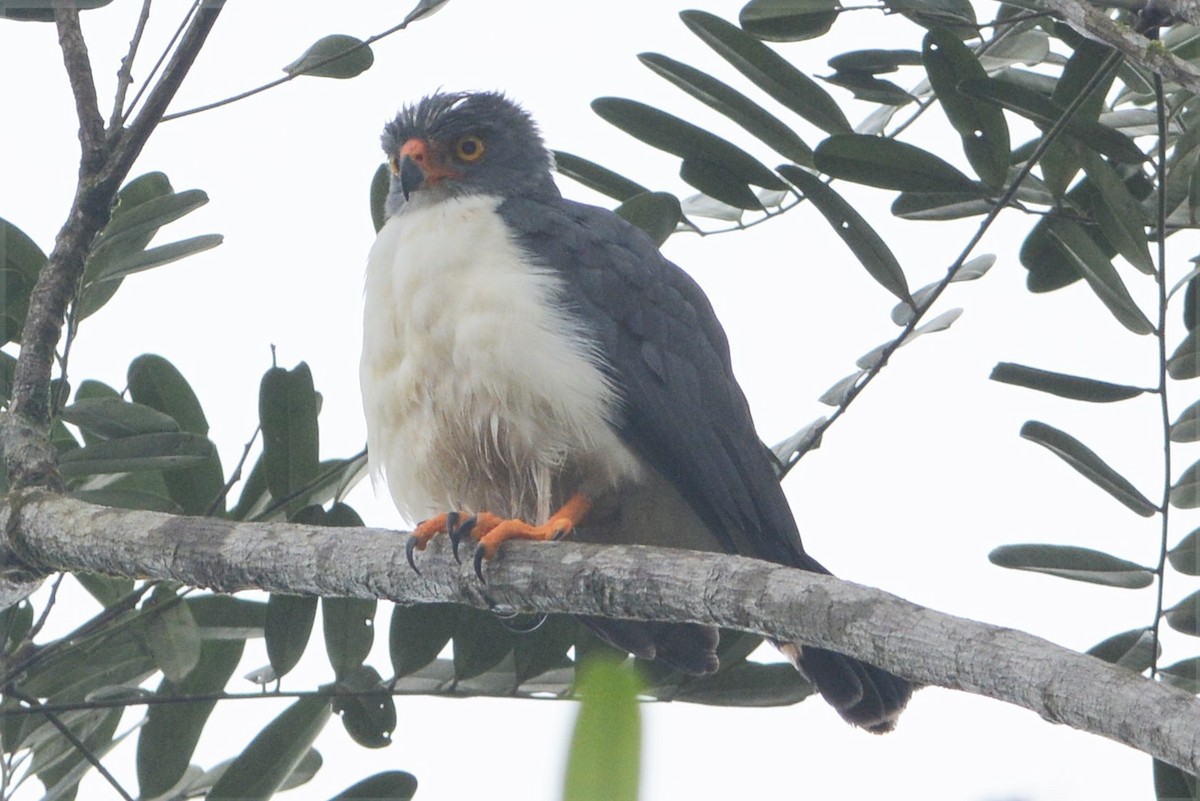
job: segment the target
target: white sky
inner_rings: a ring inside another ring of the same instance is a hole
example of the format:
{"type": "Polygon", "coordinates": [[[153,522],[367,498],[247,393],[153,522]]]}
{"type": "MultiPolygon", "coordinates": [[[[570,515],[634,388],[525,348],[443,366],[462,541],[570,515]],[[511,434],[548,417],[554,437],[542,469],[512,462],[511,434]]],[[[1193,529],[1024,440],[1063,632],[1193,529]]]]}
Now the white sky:
{"type": "MultiPolygon", "coordinates": [[[[306,359],[323,394],[322,455],[355,453],[365,440],[357,384],[362,273],[372,236],[366,188],[380,157],[378,132],[399,106],[435,89],[504,89],[535,114],[550,145],[595,159],[653,188],[683,193],[675,160],[626,137],[589,112],[591,98],[616,94],[649,102],[725,133],[774,165],[776,157],[639,65],[634,55],[652,49],[714,72],[797,124],[811,145],[820,135],[754,91],[680,24],[674,2],[453,1],[442,12],[377,45],[374,69],[348,83],[305,78],[227,108],[164,124],[133,171],[164,170],[177,190],[202,187],[213,202],[166,231],[163,241],[216,231],[227,238],[215,251],[128,279],[112,303],[84,324],[71,361],[72,379],[96,378],[122,388],[127,363],[147,348],[170,358],[197,388],[228,470],[254,428],[258,385],[274,344],[283,367],[306,359]]],[[[1155,499],[1161,485],[1155,401],[1148,397],[1098,409],[988,382],[988,371],[1001,359],[1146,386],[1154,382],[1154,344],[1127,334],[1081,284],[1048,297],[1027,294],[1014,251],[1033,220],[1015,218],[989,235],[982,250],[1000,257],[984,281],[952,287],[942,304],[967,308],[954,328],[908,347],[785,482],[809,550],[839,574],[941,610],[1022,629],[1081,650],[1116,632],[1151,622],[1153,591],[1118,591],[1001,570],[986,563],[988,550],[1007,542],[1047,541],[1089,545],[1150,565],[1157,559],[1157,522],[1139,519],[1016,433],[1024,419],[1042,419],[1080,437],[1155,499]]],[[[654,704],[646,708],[643,801],[681,798],[988,799],[1152,798],[1149,757],[1042,721],[1029,712],[964,694],[930,688],[917,694],[896,733],[880,738],[850,730],[820,701],[766,711],[654,704]]],[[[730,333],[735,363],[765,440],[775,442],[826,411],[815,399],[865,352],[897,331],[887,318],[892,296],[872,282],[813,209],[804,208],[746,233],[708,238],[673,236],[665,251],[703,283],[730,333]]],[[[557,799],[573,704],[401,698],[394,746],[377,752],[356,748],[335,722],[318,742],[326,767],[310,785],[284,797],[323,799],[377,769],[406,769],[419,776],[421,801],[469,798],[557,799]]],[[[0,212],[49,250],[70,202],[77,165],[76,125],[52,26],[0,22],[0,65],[5,113],[0,152],[0,212]]],[[[173,109],[177,110],[224,97],[273,78],[314,40],[331,32],[368,36],[399,22],[411,2],[321,3],[229,2],[173,109]]],[[[884,194],[842,189],[889,240],[915,288],[941,275],[975,226],[892,221],[884,194]]],[[[831,54],[872,46],[920,48],[920,29],[868,10],[839,21],[832,40],[782,46],[781,51],[810,74],[827,74],[831,54]]],[[[128,0],[84,18],[106,117],[115,73],[139,5],[128,0]]],[[[196,759],[206,767],[237,753],[262,725],[243,722],[243,705],[222,706],[223,737],[204,742],[196,759]]],[[[160,1],[135,75],[142,77],[187,3],[160,1]]],[[[363,485],[350,500],[371,525],[403,526],[388,502],[363,485]]],[[[330,677],[318,640],[305,660],[316,682],[330,677]]],[[[1133,294],[1151,310],[1152,282],[1127,272],[1133,294]]],[[[741,1],[696,3],[733,20],[741,1]]],[[[249,647],[242,673],[267,662],[260,642],[249,647]]],[[[1194,643],[1175,639],[1165,662],[1194,654],[1194,643]]],[[[1171,269],[1182,275],[1192,254],[1173,244],[1171,269]]],[[[961,165],[956,138],[930,147],[961,165]]],[[[81,798],[107,798],[108,787],[90,779],[81,798]]],[[[1166,590],[1170,601],[1195,589],[1176,577],[1166,590]]],[[[945,123],[935,110],[909,141],[945,123]]],[[[384,630],[371,662],[387,671],[384,630]]],[[[586,190],[563,180],[567,195],[596,201],[586,190]]],[[[1179,514],[1174,539],[1187,532],[1191,519],[1179,514]]],[[[1191,401],[1185,386],[1173,404],[1176,413],[1191,401]]],[[[851,105],[850,119],[861,120],[870,108],[851,105]]]]}

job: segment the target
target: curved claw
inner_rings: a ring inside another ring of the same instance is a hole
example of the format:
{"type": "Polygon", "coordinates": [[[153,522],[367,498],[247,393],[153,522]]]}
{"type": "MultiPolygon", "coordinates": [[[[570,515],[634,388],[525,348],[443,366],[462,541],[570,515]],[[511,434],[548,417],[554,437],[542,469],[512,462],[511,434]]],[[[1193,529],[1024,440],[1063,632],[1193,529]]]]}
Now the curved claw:
{"type": "Polygon", "coordinates": [[[447,515],[447,533],[451,541],[453,554],[457,562],[461,563],[459,548],[461,541],[471,532],[478,520],[478,515],[472,515],[460,521],[460,514],[455,512],[447,515]]]}
{"type": "Polygon", "coordinates": [[[415,563],[414,553],[418,542],[418,539],[414,536],[410,536],[406,543],[406,555],[408,563],[415,573],[420,574],[420,572],[415,563]]]}
{"type": "Polygon", "coordinates": [[[475,548],[473,563],[475,572],[480,582],[486,584],[486,580],[482,571],[482,565],[487,553],[486,549],[482,544],[475,548]]]}

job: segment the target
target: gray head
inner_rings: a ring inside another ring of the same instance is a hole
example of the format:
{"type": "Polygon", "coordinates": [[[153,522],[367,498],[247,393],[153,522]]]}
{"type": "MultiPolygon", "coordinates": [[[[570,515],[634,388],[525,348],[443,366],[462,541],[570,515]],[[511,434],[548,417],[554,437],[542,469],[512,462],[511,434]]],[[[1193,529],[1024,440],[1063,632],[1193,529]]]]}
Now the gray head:
{"type": "Polygon", "coordinates": [[[550,174],[552,160],[532,119],[523,109],[500,93],[480,92],[476,93],[437,93],[405,108],[385,127],[381,141],[393,174],[386,209],[389,216],[409,202],[424,205],[452,197],[479,194],[522,197],[559,196],[550,174]]]}

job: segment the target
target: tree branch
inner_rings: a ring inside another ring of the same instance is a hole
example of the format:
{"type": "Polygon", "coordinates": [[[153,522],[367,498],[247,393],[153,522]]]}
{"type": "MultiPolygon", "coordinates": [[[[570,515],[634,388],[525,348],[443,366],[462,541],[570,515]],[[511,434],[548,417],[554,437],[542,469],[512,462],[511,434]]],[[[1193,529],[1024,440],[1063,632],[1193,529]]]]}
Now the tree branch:
{"type": "Polygon", "coordinates": [[[558,543],[505,545],[503,556],[486,566],[486,585],[475,579],[470,563],[456,564],[442,537],[420,558],[421,574],[406,564],[403,534],[382,529],[325,528],[282,523],[247,523],[98,507],[38,489],[10,495],[12,502],[0,508],[0,521],[9,535],[4,561],[43,571],[83,571],[175,581],[225,592],[255,588],[271,592],[387,599],[401,603],[452,602],[484,608],[707,623],[830,648],[867,661],[916,681],[984,695],[1029,709],[1050,720],[1113,739],[1192,773],[1200,772],[1200,699],[1084,654],[1073,652],[1031,635],[935,612],[878,590],[752,559],[678,550],[558,543]]]}
{"type": "Polygon", "coordinates": [[[61,486],[56,471],[56,456],[46,432],[53,412],[49,390],[53,361],[68,306],[77,290],[93,240],[108,221],[116,193],[191,66],[221,10],[221,3],[207,3],[198,11],[158,83],[151,92],[142,111],[128,129],[109,131],[105,138],[85,43],[79,26],[77,10],[56,6],[56,20],[69,80],[76,99],[83,155],[75,197],[66,221],[32,291],[13,380],[11,404],[3,422],[4,457],[12,486],[61,486]]]}

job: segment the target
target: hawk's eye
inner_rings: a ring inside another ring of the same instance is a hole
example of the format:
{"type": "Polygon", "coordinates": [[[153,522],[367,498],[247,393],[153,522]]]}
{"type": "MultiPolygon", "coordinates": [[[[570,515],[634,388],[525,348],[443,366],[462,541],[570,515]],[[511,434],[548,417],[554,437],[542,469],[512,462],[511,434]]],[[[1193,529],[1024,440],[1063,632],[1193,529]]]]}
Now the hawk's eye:
{"type": "Polygon", "coordinates": [[[459,139],[455,145],[455,153],[458,158],[465,162],[473,162],[482,157],[485,149],[483,140],[479,137],[474,135],[468,135],[459,139]]]}

